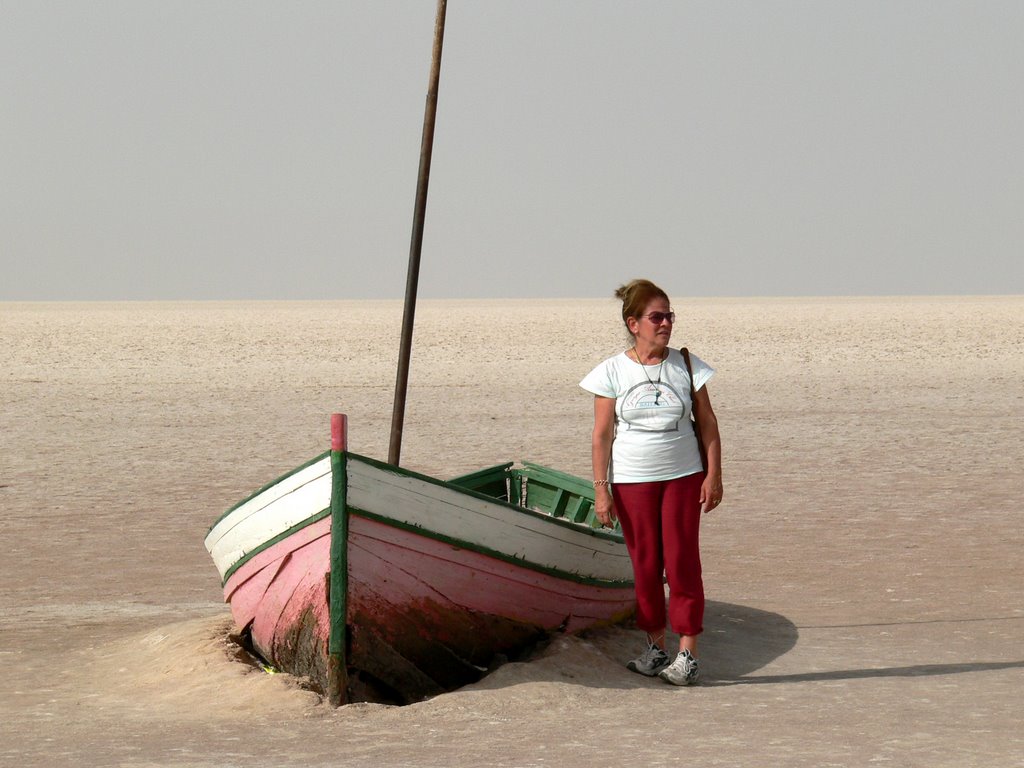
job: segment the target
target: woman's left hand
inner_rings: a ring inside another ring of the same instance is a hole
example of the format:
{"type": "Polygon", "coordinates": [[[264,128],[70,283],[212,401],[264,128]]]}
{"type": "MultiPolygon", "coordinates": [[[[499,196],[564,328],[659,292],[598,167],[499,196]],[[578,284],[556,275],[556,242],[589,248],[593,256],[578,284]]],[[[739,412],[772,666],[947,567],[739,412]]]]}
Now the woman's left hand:
{"type": "Polygon", "coordinates": [[[694,414],[700,426],[700,435],[706,451],[707,471],[701,487],[700,498],[702,512],[708,512],[720,505],[723,497],[723,490],[721,464],[721,440],[717,422],[706,385],[696,392],[694,400],[694,414]]]}
{"type": "Polygon", "coordinates": [[[702,511],[706,513],[714,509],[721,503],[724,494],[721,478],[708,475],[705,479],[701,487],[700,500],[702,511]]]}

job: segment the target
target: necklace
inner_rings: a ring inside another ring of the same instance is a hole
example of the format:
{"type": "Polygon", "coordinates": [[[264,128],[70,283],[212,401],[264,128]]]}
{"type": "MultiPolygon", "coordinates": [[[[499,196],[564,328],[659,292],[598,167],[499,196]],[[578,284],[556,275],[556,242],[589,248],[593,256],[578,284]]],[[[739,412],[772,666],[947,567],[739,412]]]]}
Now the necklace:
{"type": "Polygon", "coordinates": [[[660,387],[663,367],[665,359],[664,357],[660,360],[657,381],[653,381],[647,373],[646,366],[640,359],[636,346],[634,346],[633,351],[637,361],[642,367],[643,372],[649,383],[655,391],[655,399],[654,404],[656,407],[659,403],[661,392],[660,387]]]}

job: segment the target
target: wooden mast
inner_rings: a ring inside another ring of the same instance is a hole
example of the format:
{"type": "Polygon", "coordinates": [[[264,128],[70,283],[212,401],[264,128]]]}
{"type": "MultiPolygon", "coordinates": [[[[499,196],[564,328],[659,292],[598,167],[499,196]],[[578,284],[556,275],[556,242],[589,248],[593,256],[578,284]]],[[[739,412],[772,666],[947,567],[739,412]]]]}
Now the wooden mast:
{"type": "Polygon", "coordinates": [[[436,114],[446,7],[446,0],[438,0],[437,6],[431,68],[426,102],[416,194],[403,318],[391,430],[388,463],[398,466],[400,459],[415,310],[432,150],[436,114]]]}

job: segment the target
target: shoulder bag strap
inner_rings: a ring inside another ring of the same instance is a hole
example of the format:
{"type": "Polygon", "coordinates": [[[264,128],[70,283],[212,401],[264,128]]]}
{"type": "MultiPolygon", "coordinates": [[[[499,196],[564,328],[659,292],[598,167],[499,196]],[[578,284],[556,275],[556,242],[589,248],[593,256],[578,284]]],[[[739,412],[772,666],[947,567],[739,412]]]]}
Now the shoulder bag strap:
{"type": "Polygon", "coordinates": [[[702,464],[706,471],[708,464],[706,455],[706,451],[700,430],[699,423],[696,418],[696,391],[694,386],[692,369],[689,352],[686,347],[682,347],[680,350],[684,358],[690,380],[691,408],[692,426],[698,443],[702,464]]]}

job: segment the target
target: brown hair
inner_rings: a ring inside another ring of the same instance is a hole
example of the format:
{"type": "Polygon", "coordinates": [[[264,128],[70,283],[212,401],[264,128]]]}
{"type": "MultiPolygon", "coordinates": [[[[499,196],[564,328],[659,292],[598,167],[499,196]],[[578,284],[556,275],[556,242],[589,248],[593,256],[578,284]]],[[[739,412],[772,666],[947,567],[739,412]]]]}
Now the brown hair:
{"type": "Polygon", "coordinates": [[[645,279],[635,279],[617,288],[614,294],[616,298],[622,300],[622,319],[629,332],[628,320],[630,317],[639,318],[649,303],[654,300],[662,299],[669,303],[669,298],[663,290],[652,282],[645,279]]]}

